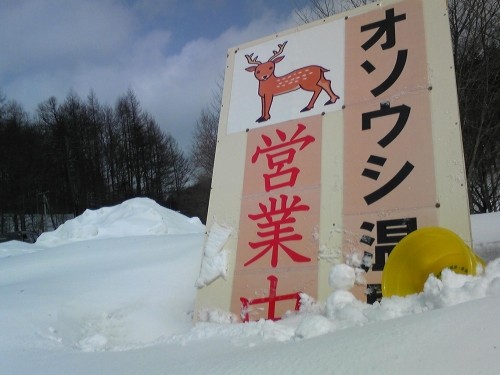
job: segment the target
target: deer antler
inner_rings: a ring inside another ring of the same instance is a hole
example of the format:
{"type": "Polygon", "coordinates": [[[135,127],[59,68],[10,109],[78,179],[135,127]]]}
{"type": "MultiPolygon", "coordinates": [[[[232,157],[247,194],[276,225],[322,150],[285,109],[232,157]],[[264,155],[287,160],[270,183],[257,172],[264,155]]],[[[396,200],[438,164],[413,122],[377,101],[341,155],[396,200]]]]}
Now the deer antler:
{"type": "Polygon", "coordinates": [[[267,61],[271,61],[273,60],[280,55],[281,55],[287,43],[287,41],[283,42],[285,43],[279,44],[278,43],[279,50],[277,51],[273,51],[273,56],[267,61]]]}
{"type": "Polygon", "coordinates": [[[253,64],[258,65],[262,63],[256,59],[259,57],[257,56],[256,55],[254,59],[253,57],[253,53],[249,54],[251,55],[245,55],[249,64],[253,64]]]}

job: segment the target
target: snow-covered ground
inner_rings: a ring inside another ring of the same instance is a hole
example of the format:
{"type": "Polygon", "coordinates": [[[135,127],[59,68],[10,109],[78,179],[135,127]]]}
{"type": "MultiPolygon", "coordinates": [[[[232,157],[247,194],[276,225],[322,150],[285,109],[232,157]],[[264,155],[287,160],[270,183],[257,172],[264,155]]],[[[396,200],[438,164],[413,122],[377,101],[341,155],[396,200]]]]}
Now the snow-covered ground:
{"type": "MultiPolygon", "coordinates": [[[[423,293],[404,298],[394,297],[373,305],[362,304],[344,290],[335,291],[325,304],[304,301],[304,311],[278,322],[264,321],[242,324],[230,324],[224,312],[210,312],[211,322],[192,324],[192,317],[201,260],[205,229],[197,219],[190,219],[166,209],[147,199],[132,199],[118,206],[87,212],[53,232],[43,234],[34,245],[14,241],[0,244],[0,375],[87,374],[298,374],[499,374],[500,367],[500,213],[472,216],[474,250],[488,262],[485,272],[476,278],[444,272],[440,280],[430,276],[423,293]]],[[[346,276],[340,268],[330,278],[346,276]]]]}

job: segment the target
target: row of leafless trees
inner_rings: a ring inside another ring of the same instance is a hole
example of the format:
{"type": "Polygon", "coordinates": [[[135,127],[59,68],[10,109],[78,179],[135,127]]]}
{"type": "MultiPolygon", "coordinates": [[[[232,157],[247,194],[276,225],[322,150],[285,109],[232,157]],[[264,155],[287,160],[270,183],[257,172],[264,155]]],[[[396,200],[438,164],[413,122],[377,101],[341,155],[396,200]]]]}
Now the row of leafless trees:
{"type": "MultiPolygon", "coordinates": [[[[161,131],[154,119],[142,108],[134,93],[130,90],[119,98],[114,107],[101,105],[93,92],[84,100],[71,92],[62,104],[51,98],[40,104],[34,117],[30,118],[19,104],[0,95],[0,232],[5,231],[7,216],[23,229],[25,213],[42,212],[80,214],[84,209],[117,203],[135,196],[148,196],[167,206],[191,216],[206,218],[215,153],[221,96],[220,88],[214,95],[213,101],[202,111],[195,128],[190,159],[186,157],[172,136],[161,131]]],[[[500,3],[496,0],[448,0],[450,21],[469,193],[472,212],[500,211],[500,48],[499,25],[500,3]]],[[[373,0],[309,0],[309,7],[297,12],[302,21],[307,22],[358,6],[373,2],[373,0]]]]}
{"type": "Polygon", "coordinates": [[[453,47],[463,139],[463,143],[471,208],[472,212],[491,212],[500,210],[500,3],[496,0],[448,0],[449,14],[453,47]]]}
{"type": "Polygon", "coordinates": [[[114,107],[101,105],[93,92],[84,101],[71,92],[60,105],[53,96],[39,105],[35,117],[31,119],[18,103],[0,97],[0,232],[26,229],[24,221],[27,214],[40,212],[81,214],[86,208],[95,208],[120,202],[131,197],[146,196],[166,205],[177,205],[176,200],[183,192],[193,173],[193,167],[172,136],[163,132],[152,117],[141,106],[134,93],[130,90],[118,99],[114,107]],[[7,223],[7,218],[13,225],[7,223]]]}

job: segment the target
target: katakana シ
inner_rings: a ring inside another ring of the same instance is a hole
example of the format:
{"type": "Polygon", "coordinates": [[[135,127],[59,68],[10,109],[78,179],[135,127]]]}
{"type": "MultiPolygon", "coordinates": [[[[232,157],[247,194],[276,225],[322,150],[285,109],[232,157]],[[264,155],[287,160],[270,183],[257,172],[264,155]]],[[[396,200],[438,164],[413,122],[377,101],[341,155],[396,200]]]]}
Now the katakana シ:
{"type": "Polygon", "coordinates": [[[406,161],[402,168],[397,172],[395,176],[391,178],[388,182],[378,189],[364,197],[365,202],[370,205],[376,202],[384,197],[396,188],[407,178],[414,168],[414,165],[408,161],[406,161]]]}
{"type": "MultiPolygon", "coordinates": [[[[380,95],[386,91],[395,83],[402,73],[406,64],[407,59],[408,55],[408,50],[399,50],[397,56],[395,65],[393,69],[389,75],[380,85],[370,91],[375,98],[380,95]]],[[[362,65],[363,69],[369,74],[376,69],[367,59],[362,65]]]]}
{"type": "Polygon", "coordinates": [[[385,19],[361,26],[361,32],[377,29],[370,39],[363,44],[362,47],[365,51],[371,48],[375,43],[381,39],[384,33],[386,37],[385,42],[381,44],[381,48],[384,50],[394,47],[396,40],[396,36],[395,27],[396,23],[401,21],[406,20],[406,14],[396,15],[395,17],[394,8],[385,10],[385,19]]]}
{"type": "Polygon", "coordinates": [[[403,130],[408,120],[411,111],[411,107],[405,105],[401,105],[393,107],[390,106],[391,103],[385,102],[380,104],[380,109],[375,111],[367,112],[362,114],[362,129],[363,131],[371,129],[371,123],[372,119],[382,117],[398,114],[398,117],[393,128],[381,139],[378,142],[379,145],[384,148],[397,138],[397,137],[403,130]]]}
{"type": "Polygon", "coordinates": [[[266,278],[270,283],[269,293],[268,297],[250,299],[242,297],[241,296],[240,300],[242,304],[241,309],[241,317],[244,322],[248,322],[250,317],[250,306],[264,304],[268,304],[268,310],[267,319],[273,320],[275,321],[281,319],[280,317],[276,317],[276,303],[281,301],[292,300],[296,300],[294,310],[298,311],[300,307],[300,292],[297,292],[278,296],[276,291],[277,289],[278,279],[275,275],[271,275],[266,278]]]}
{"type": "Polygon", "coordinates": [[[308,211],[310,207],[304,204],[300,204],[301,200],[299,196],[294,195],[289,203],[288,196],[282,194],[279,201],[275,198],[269,197],[269,206],[259,202],[261,213],[247,215],[251,220],[256,221],[263,220],[257,223],[258,228],[265,230],[257,232],[257,235],[264,240],[257,242],[249,242],[249,246],[253,249],[258,249],[263,248],[263,250],[243,264],[246,267],[259,259],[269,252],[271,252],[271,265],[274,269],[278,263],[278,254],[281,249],[295,262],[310,262],[311,258],[302,255],[288,247],[285,243],[302,240],[302,236],[298,233],[294,233],[295,230],[292,224],[296,222],[293,213],[301,211],[308,211]]]}
{"type": "Polygon", "coordinates": [[[263,174],[265,182],[265,190],[266,192],[288,186],[292,187],[295,185],[300,169],[291,165],[296,155],[297,151],[303,150],[306,146],[315,141],[314,137],[310,135],[304,135],[300,137],[301,133],[306,129],[305,125],[299,123],[294,134],[288,140],[286,133],[278,129],[275,131],[278,137],[278,141],[274,143],[272,139],[266,135],[261,136],[265,144],[265,147],[258,146],[251,160],[254,164],[261,155],[265,155],[267,159],[267,167],[274,172],[263,174]]]}
{"type": "MultiPolygon", "coordinates": [[[[367,161],[367,163],[373,164],[378,166],[383,167],[387,159],[384,157],[374,155],[370,155],[367,161]]],[[[380,174],[380,172],[372,169],[366,168],[362,171],[362,176],[375,180],[377,180],[380,174]]]]}

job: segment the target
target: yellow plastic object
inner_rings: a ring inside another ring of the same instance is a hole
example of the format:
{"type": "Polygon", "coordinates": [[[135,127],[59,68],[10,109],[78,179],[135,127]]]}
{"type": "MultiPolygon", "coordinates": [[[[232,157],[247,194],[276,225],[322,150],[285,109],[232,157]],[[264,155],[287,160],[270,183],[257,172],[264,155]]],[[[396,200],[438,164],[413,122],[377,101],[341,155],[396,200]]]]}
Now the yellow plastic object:
{"type": "Polygon", "coordinates": [[[389,297],[394,295],[403,296],[421,292],[429,275],[433,274],[439,277],[442,270],[448,268],[457,273],[475,275],[477,267],[480,263],[484,268],[485,262],[472,251],[458,235],[447,229],[439,227],[424,227],[413,232],[404,237],[394,248],[389,256],[382,273],[382,296],[389,297]]]}

